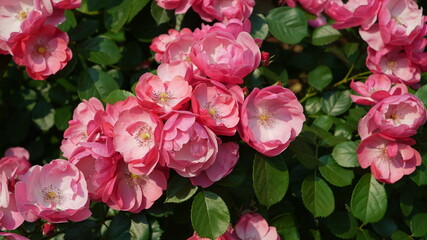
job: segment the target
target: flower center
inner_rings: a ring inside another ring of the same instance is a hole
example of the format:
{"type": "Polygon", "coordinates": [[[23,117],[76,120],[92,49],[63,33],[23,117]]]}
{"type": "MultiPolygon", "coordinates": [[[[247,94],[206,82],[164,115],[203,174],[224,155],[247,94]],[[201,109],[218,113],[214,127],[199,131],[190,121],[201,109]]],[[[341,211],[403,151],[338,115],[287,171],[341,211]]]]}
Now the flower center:
{"type": "Polygon", "coordinates": [[[151,127],[148,124],[144,123],[135,131],[134,137],[136,141],[137,139],[139,147],[146,147],[153,141],[152,136],[153,132],[151,127]]]}
{"type": "Polygon", "coordinates": [[[274,118],[273,118],[271,113],[267,111],[263,111],[262,113],[257,116],[258,117],[258,121],[261,125],[265,126],[269,126],[270,128],[274,122],[274,118]]]}
{"type": "Polygon", "coordinates": [[[37,52],[40,54],[44,54],[46,52],[46,48],[41,46],[39,48],[38,46],[37,52]]]}
{"type": "Polygon", "coordinates": [[[131,173],[130,172],[127,176],[127,182],[128,182],[130,186],[135,187],[135,186],[143,184],[147,178],[146,175],[138,175],[131,173]]]}
{"type": "Polygon", "coordinates": [[[49,185],[49,186],[42,189],[42,193],[43,199],[46,203],[50,203],[56,205],[60,203],[62,201],[63,197],[62,197],[60,189],[57,188],[52,185],[49,185]]]}
{"type": "Polygon", "coordinates": [[[396,67],[397,63],[398,62],[394,61],[390,60],[391,61],[388,61],[387,65],[389,68],[393,68],[396,67]]]}
{"type": "Polygon", "coordinates": [[[27,19],[28,15],[27,11],[23,10],[21,10],[15,17],[22,22],[26,19],[27,19]]]}
{"type": "Polygon", "coordinates": [[[158,103],[166,105],[168,105],[169,102],[172,98],[172,94],[168,91],[164,92],[155,92],[153,96],[153,100],[158,103]]]}

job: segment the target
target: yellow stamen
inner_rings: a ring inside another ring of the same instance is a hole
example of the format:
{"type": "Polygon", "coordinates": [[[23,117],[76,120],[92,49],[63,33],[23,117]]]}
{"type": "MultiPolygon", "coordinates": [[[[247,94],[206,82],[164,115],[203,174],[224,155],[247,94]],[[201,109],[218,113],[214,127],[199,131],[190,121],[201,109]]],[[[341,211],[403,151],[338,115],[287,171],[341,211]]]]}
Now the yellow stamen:
{"type": "Polygon", "coordinates": [[[37,52],[40,54],[42,54],[46,52],[46,49],[43,47],[38,47],[37,52]]]}

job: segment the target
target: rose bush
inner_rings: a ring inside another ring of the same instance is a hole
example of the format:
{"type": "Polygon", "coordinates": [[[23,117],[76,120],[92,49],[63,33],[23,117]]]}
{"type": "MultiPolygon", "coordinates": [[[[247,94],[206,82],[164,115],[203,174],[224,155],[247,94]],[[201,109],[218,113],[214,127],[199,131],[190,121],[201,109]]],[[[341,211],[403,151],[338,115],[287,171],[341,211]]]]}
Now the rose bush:
{"type": "Polygon", "coordinates": [[[426,239],[427,141],[425,131],[427,95],[427,51],[426,1],[409,0],[142,0],[138,1],[50,0],[0,0],[0,134],[0,149],[6,152],[0,160],[0,236],[9,239],[218,239],[222,240],[335,239],[426,239]]]}

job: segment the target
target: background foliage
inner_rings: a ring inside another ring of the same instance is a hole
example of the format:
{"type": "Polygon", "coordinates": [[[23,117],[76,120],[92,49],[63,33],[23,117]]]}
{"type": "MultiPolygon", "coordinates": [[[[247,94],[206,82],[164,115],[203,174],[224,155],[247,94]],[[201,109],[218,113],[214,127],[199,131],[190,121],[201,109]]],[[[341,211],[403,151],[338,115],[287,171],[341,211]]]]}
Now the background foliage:
{"type": "MultiPolygon", "coordinates": [[[[131,239],[186,239],[193,234],[194,228],[200,234],[215,237],[228,226],[229,222],[235,223],[242,213],[252,209],[263,215],[276,228],[283,239],[425,239],[427,235],[427,135],[424,128],[417,135],[415,148],[422,153],[423,163],[415,172],[392,185],[378,183],[368,170],[360,169],[355,152],[358,144],[357,123],[367,112],[368,108],[355,105],[350,100],[349,80],[354,79],[364,80],[367,76],[365,64],[366,46],[355,29],[335,30],[329,25],[314,29],[306,24],[313,16],[298,8],[279,7],[273,0],[259,0],[251,17],[253,37],[264,39],[262,50],[274,55],[269,67],[260,67],[244,80],[249,89],[280,83],[295,92],[303,106],[307,118],[303,131],[284,153],[274,158],[265,157],[241,143],[240,159],[232,174],[207,189],[195,188],[188,180],[172,174],[166,192],[151,209],[135,214],[115,211],[100,203],[92,203],[93,216],[84,222],[60,224],[53,239],[131,239]]],[[[202,22],[198,15],[190,10],[187,14],[174,16],[173,12],[162,9],[152,0],[86,0],[78,10],[66,12],[67,20],[59,27],[69,34],[73,58],[64,69],[46,81],[36,81],[29,79],[23,68],[15,65],[9,56],[0,56],[0,136],[0,152],[11,146],[21,146],[30,150],[31,164],[43,164],[61,156],[59,146],[74,109],[81,100],[96,97],[106,103],[113,103],[130,95],[138,79],[143,73],[152,71],[158,67],[149,48],[152,39],[171,28],[180,29],[184,27],[197,28],[202,22]]],[[[35,239],[47,239],[40,232],[42,221],[26,223],[16,231],[35,239]]],[[[427,104],[427,75],[423,74],[421,88],[414,93],[427,104]]],[[[427,8],[425,0],[418,3],[427,8]]]]}

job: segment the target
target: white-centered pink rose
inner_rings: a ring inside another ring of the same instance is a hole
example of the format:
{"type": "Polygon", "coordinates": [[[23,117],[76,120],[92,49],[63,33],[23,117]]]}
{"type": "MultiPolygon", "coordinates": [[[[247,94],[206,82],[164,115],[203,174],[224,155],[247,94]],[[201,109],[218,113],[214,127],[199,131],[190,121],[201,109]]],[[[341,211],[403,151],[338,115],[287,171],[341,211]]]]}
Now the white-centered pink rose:
{"type": "Polygon", "coordinates": [[[155,57],[156,61],[161,62],[164,53],[168,47],[169,43],[170,43],[182,35],[187,34],[192,34],[191,30],[187,28],[183,28],[182,30],[178,32],[177,30],[173,29],[168,30],[168,34],[162,34],[152,40],[152,42],[150,46],[150,49],[155,52],[155,57]]]}
{"type": "Polygon", "coordinates": [[[231,173],[239,158],[239,144],[232,142],[226,142],[228,143],[223,143],[219,145],[219,149],[215,160],[213,164],[207,169],[201,172],[198,176],[190,178],[193,185],[200,186],[206,188],[210,186],[224,177],[231,173]]]}
{"type": "Polygon", "coordinates": [[[394,138],[409,137],[415,135],[419,127],[423,125],[426,121],[427,115],[424,105],[417,97],[408,93],[400,95],[392,96],[385,98],[370,109],[366,116],[363,117],[359,122],[358,127],[358,131],[361,138],[364,139],[375,133],[380,133],[394,138]]]}
{"type": "Polygon", "coordinates": [[[236,39],[232,34],[225,32],[210,32],[194,44],[191,51],[190,58],[200,71],[213,80],[225,83],[239,84],[243,83],[243,78],[253,71],[259,66],[261,59],[261,53],[259,48],[248,32],[240,32],[236,39]]]}
{"type": "Polygon", "coordinates": [[[183,112],[178,112],[172,113],[164,125],[163,132],[163,146],[162,148],[165,162],[167,167],[174,169],[177,173],[184,177],[195,177],[213,165],[216,158],[218,150],[218,141],[217,137],[210,129],[196,121],[196,115],[190,112],[183,112]]]}
{"type": "Polygon", "coordinates": [[[30,168],[26,175],[23,176],[22,181],[18,182],[15,187],[15,195],[18,208],[24,217],[26,221],[33,222],[40,218],[53,223],[72,221],[81,221],[87,218],[91,215],[89,208],[89,200],[87,186],[83,173],[76,167],[68,161],[58,159],[52,161],[42,167],[37,165],[30,168]]]}
{"type": "Polygon", "coordinates": [[[372,173],[377,180],[387,183],[394,183],[399,180],[405,175],[410,174],[415,171],[415,168],[421,164],[421,157],[419,153],[409,145],[415,144],[415,141],[411,139],[398,139],[391,138],[382,134],[376,133],[364,139],[359,145],[356,151],[360,165],[363,168],[370,167],[372,173]]]}
{"type": "Polygon", "coordinates": [[[67,34],[56,27],[52,25],[45,25],[42,18],[31,25],[28,30],[21,33],[14,33],[10,38],[8,43],[15,62],[19,65],[26,66],[26,70],[30,77],[37,80],[44,80],[49,76],[56,73],[65,67],[67,63],[72,57],[72,53],[68,46],[69,39],[67,34]]]}
{"type": "Polygon", "coordinates": [[[141,175],[151,173],[159,161],[160,155],[160,148],[162,140],[162,131],[163,125],[158,116],[151,112],[140,107],[136,107],[121,113],[117,122],[114,127],[114,144],[116,151],[122,155],[125,162],[129,165],[129,169],[132,173],[141,175]]]}
{"type": "Polygon", "coordinates": [[[230,19],[238,19],[242,21],[250,16],[255,5],[255,1],[253,0],[196,0],[192,5],[193,10],[198,13],[203,20],[210,22],[216,19],[221,22],[225,22],[230,19]]]}
{"type": "Polygon", "coordinates": [[[393,86],[391,81],[386,75],[382,74],[371,74],[365,82],[365,83],[361,82],[357,82],[351,81],[350,87],[357,93],[362,96],[354,95],[350,95],[352,101],[358,104],[365,105],[373,105],[383,99],[392,95],[400,95],[408,92],[406,85],[401,83],[397,84],[393,86]]]}
{"type": "MultiPolygon", "coordinates": [[[[239,103],[225,86],[219,83],[207,84],[209,83],[200,82],[194,89],[191,102],[193,112],[199,115],[198,119],[208,127],[216,134],[221,135],[231,136],[235,134],[240,118],[239,117],[239,103]]],[[[238,94],[243,96],[243,92],[240,87],[236,86],[229,89],[238,91],[238,94]]]]}
{"type": "Polygon", "coordinates": [[[305,118],[302,107],[295,95],[288,89],[278,86],[272,86],[261,89],[255,88],[245,100],[241,109],[241,125],[239,129],[240,135],[245,142],[262,154],[268,156],[276,156],[285,150],[301,131],[305,118]]]}
{"type": "Polygon", "coordinates": [[[191,70],[187,64],[183,62],[179,63],[161,64],[158,69],[158,76],[148,73],[142,75],[135,89],[138,100],[140,105],[157,113],[167,113],[173,110],[180,110],[187,104],[191,97],[192,88],[189,84],[187,75],[191,76],[191,70]]]}
{"type": "Polygon", "coordinates": [[[266,240],[280,240],[280,238],[275,227],[269,226],[266,220],[260,215],[256,213],[247,213],[241,217],[235,226],[235,234],[237,238],[243,240],[247,239],[266,240]]]}
{"type": "Polygon", "coordinates": [[[367,29],[375,23],[377,18],[377,14],[379,10],[381,5],[381,1],[377,0],[347,0],[345,4],[343,0],[329,0],[327,7],[325,9],[325,13],[334,20],[337,22],[333,24],[334,28],[338,29],[342,29],[360,26],[364,29],[367,29]]]}

